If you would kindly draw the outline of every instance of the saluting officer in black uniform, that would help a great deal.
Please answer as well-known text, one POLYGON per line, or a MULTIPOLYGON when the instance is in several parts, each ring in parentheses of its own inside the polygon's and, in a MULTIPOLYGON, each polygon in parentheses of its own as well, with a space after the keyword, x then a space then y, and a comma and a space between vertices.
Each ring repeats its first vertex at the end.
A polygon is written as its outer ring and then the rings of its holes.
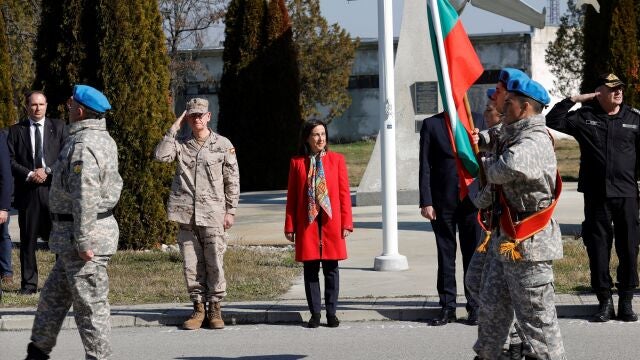
POLYGON ((615 317, 611 290, 614 286, 609 270, 610 255, 614 237, 619 264, 617 271, 617 287, 619 296, 618 319, 624 321, 637 321, 638 317, 632 310, 633 291, 638 285, 637 261, 639 236, 638 225, 638 189, 636 181, 638 147, 640 143, 640 111, 623 104, 623 83, 616 75, 609 73, 600 76, 598 86, 594 93, 574 96, 557 103, 545 118, 547 126, 558 131, 574 136, 579 144, 581 153, 578 188, 584 195, 584 209, 585 219, 582 225, 582 235, 589 257, 591 273, 591 285, 599 300, 599 308, 592 321, 605 322, 615 317), (577 111, 569 111, 577 102, 584 103, 577 111))

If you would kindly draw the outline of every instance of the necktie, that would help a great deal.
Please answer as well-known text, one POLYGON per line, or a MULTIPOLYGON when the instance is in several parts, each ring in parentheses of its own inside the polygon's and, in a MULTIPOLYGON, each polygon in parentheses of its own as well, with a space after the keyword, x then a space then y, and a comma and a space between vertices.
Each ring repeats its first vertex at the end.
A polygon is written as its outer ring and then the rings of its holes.
POLYGON ((42 138, 41 134, 40 129, 41 124, 37 123, 35 123, 35 148, 34 163, 36 170, 37 168, 41 168, 43 167, 42 158, 42 138))

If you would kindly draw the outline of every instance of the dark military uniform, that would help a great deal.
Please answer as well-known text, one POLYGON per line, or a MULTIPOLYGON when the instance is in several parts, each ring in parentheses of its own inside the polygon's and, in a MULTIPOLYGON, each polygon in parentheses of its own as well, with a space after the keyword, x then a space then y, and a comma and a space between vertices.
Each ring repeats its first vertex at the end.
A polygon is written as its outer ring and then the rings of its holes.
POLYGON ((576 111, 568 111, 576 104, 567 98, 553 107, 546 117, 546 125, 558 131, 574 136, 579 143, 581 152, 578 190, 584 194, 584 210, 585 220, 582 226, 582 234, 589 256, 591 272, 591 285, 601 302, 609 298, 614 284, 609 271, 610 254, 614 237, 619 263, 617 271, 617 287, 621 297, 632 296, 634 290, 638 285, 637 263, 639 234, 638 221, 637 152, 640 145, 640 112, 622 104, 618 113, 609 117, 596 101, 586 104, 576 111))
POLYGON ((57 161, 53 166, 53 178, 49 198, 53 221, 53 225, 49 242, 51 250, 57 254, 57 260, 42 290, 32 331, 31 343, 47 355, 52 349, 69 308, 73 305, 75 319, 84 345, 87 359, 108 359, 111 353, 109 338, 110 330, 110 308, 108 300, 109 289, 107 267, 110 258, 117 250, 119 235, 118 225, 111 212, 118 202, 123 184, 118 171, 118 157, 116 144, 107 131, 105 118, 84 120, 68 125, 69 136, 66 140, 57 161), (92 250, 95 256, 90 261, 84 261, 77 252, 92 250))

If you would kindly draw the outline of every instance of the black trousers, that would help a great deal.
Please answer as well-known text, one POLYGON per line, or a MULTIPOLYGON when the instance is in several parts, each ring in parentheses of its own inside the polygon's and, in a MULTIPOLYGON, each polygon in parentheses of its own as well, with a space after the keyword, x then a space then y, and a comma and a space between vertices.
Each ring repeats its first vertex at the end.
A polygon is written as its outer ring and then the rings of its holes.
POLYGON ((51 228, 51 223, 48 204, 48 200, 49 186, 39 186, 30 194, 30 198, 25 209, 20 209, 18 213, 18 219, 20 231, 20 255, 21 277, 21 289, 30 290, 37 290, 38 280, 38 273, 36 257, 36 250, 37 238, 41 237, 44 241, 48 241, 51 228))
POLYGON ((327 315, 336 315, 337 302, 339 293, 339 268, 337 260, 318 260, 314 261, 303 261, 305 293, 309 309, 311 313, 320 313, 321 309, 321 297, 319 279, 319 273, 321 263, 324 277, 325 301, 325 306, 327 315))
MULTIPOLYGON (((459 239, 465 278, 469 264, 481 237, 481 229, 477 221, 477 210, 467 196, 463 201, 457 202, 457 206, 451 206, 441 207, 434 204, 434 208, 436 212, 436 220, 431 221, 436 240, 438 260, 437 283, 437 288, 439 296, 439 303, 442 308, 454 309, 456 305, 456 297, 457 291, 456 287, 455 264, 457 247, 456 236, 456 228, 459 233, 459 239)), ((465 286, 464 291, 467 302, 466 307, 468 311, 478 307, 477 303, 465 286)))
POLYGON ((631 292, 638 286, 638 275, 637 262, 639 241, 638 218, 638 198, 607 198, 584 194, 584 210, 585 220, 582 225, 582 235, 588 254, 591 273, 591 285, 599 300, 603 300, 609 297, 614 284, 609 269, 612 247, 615 238, 616 253, 619 260, 617 271, 617 281, 616 286, 621 296, 631 292))

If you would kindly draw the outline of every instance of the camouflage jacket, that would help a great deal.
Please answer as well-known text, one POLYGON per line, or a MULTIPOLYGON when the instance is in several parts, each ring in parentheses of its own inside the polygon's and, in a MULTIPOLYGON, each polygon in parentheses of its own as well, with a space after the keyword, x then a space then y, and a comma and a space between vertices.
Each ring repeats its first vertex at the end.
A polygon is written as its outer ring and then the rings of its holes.
MULTIPOLYGON (((545 125, 545 117, 539 114, 502 127, 501 143, 494 157, 486 158, 484 163, 487 180, 490 184, 501 185, 506 200, 513 213, 530 213, 548 207, 552 202, 556 184, 556 174, 557 166, 555 154, 552 142, 545 125)), ((544 261, 562 258, 563 254, 560 229, 556 221, 552 218, 550 223, 542 230, 519 245, 519 250, 525 261, 544 261)), ((491 196, 486 196, 492 186, 487 186, 475 200, 477 206, 484 208, 490 205, 491 196)), ((497 248, 504 240, 504 235, 501 231, 497 241, 492 240, 492 250, 497 252, 497 248)))
POLYGON ((193 219, 194 225, 212 227, 220 234, 224 233, 223 220, 226 213, 234 215, 236 210, 239 198, 239 171, 234 148, 230 141, 226 138, 213 132, 201 147, 190 133, 182 138, 170 130, 156 147, 155 152, 155 157, 158 161, 165 162, 177 161, 176 172, 172 183, 171 190, 167 205, 168 219, 179 223, 190 224, 193 219))
POLYGON ((52 214, 73 214, 73 222, 61 221, 54 221, 49 243, 51 250, 57 253, 73 251, 84 251, 91 250, 97 255, 107 255, 115 253, 117 249, 119 234, 118 224, 113 216, 97 220, 97 214, 110 211, 117 205, 123 185, 122 180, 118 172, 118 154, 116 144, 107 131, 105 119, 88 119, 68 125, 68 135, 56 162, 52 167, 52 182, 49 198, 49 209, 52 214))

